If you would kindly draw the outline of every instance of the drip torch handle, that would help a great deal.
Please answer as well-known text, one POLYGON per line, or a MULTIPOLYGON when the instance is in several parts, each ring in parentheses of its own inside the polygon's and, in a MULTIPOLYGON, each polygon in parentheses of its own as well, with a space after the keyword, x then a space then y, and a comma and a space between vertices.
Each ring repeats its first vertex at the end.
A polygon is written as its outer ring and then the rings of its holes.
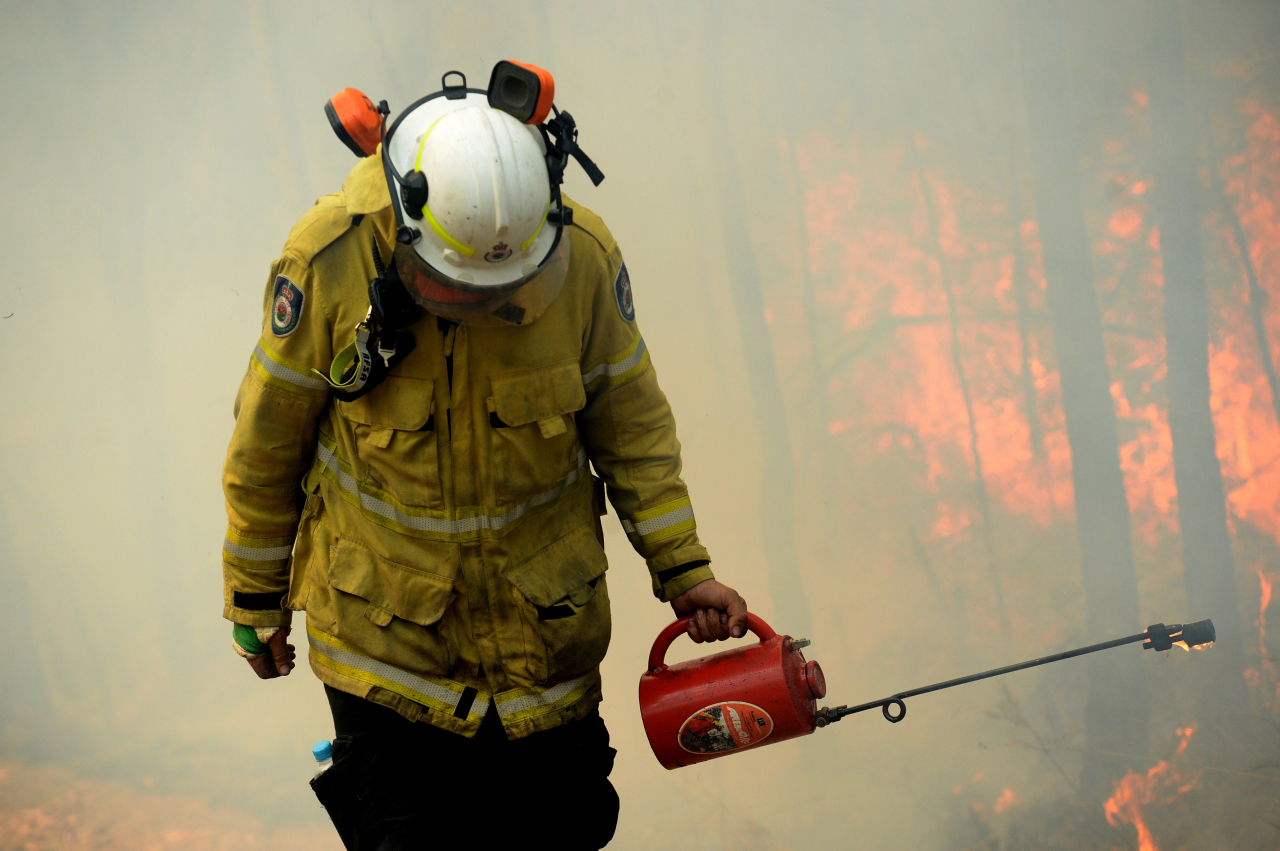
MULTIPOLYGON (((657 671, 665 666, 665 653, 677 637, 686 632, 687 624, 693 617, 685 617, 672 622, 659 633, 652 647, 648 662, 648 670, 657 671)), ((775 631, 761 619, 753 614, 747 613, 747 628, 759 638, 762 643, 776 637, 775 631)))

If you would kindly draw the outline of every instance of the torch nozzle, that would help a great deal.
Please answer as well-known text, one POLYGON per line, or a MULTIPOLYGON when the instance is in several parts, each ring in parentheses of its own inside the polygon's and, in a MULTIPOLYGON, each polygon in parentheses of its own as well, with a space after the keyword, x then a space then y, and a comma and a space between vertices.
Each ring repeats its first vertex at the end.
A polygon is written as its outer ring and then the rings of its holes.
POLYGON ((1166 625, 1159 623, 1149 626, 1146 631, 1146 639, 1143 643, 1143 648, 1161 651, 1169 650, 1175 643, 1185 643, 1188 648, 1212 644, 1216 639, 1216 631, 1211 620, 1206 619, 1195 623, 1166 625))

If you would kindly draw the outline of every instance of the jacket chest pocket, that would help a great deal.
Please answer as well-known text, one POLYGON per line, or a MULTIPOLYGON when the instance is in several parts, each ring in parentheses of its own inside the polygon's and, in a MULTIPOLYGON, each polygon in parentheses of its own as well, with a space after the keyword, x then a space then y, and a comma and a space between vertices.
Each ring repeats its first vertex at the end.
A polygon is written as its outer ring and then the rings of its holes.
POLYGON ((417 507, 442 508, 443 504, 439 473, 437 430, 434 413, 434 380, 389 375, 379 387, 351 402, 336 402, 339 412, 351 428, 355 455, 352 461, 356 478, 388 492, 400 502, 417 507))
POLYGON ((492 380, 493 395, 487 400, 492 436, 496 501, 499 506, 508 508, 549 491, 580 466, 580 448, 574 414, 587 404, 579 364, 575 359, 540 368, 498 377, 492 380))

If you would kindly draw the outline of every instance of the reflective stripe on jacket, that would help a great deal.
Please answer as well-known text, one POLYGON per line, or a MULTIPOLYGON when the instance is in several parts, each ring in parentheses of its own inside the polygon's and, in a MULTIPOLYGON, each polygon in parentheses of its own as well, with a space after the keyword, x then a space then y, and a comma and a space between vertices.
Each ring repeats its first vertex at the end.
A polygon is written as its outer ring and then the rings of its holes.
POLYGON ((236 399, 236 424, 223 475, 230 526, 224 540, 225 617, 240 624, 271 625, 288 622, 288 610, 305 610, 313 671, 326 683, 447 729, 472 735, 492 702, 510 735, 518 737, 584 716, 599 700, 599 666, 611 634, 605 558, 596 530, 598 512, 590 469, 598 472, 633 546, 646 559, 658 599, 669 600, 712 575, 705 564, 672 576, 672 568, 709 560, 698 539, 689 495, 682 480, 674 420, 629 307, 630 291, 620 252, 598 216, 572 202, 571 266, 564 288, 544 315, 527 327, 462 327, 426 314, 411 328, 417 347, 377 388, 351 403, 334 400, 320 377, 368 311, 367 283, 375 276, 372 245, 390 262, 393 221, 375 156, 353 169, 341 193, 325 197, 296 225, 268 279, 264 327, 236 399))

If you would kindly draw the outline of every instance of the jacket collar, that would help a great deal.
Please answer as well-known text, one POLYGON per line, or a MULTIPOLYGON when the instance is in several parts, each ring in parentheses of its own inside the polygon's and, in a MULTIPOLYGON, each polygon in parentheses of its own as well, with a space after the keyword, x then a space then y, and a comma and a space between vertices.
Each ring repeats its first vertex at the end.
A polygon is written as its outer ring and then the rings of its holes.
POLYGON ((387 186, 381 158, 381 146, 374 154, 364 158, 352 169, 345 180, 342 188, 348 213, 353 216, 371 214, 391 207, 391 199, 387 186))

